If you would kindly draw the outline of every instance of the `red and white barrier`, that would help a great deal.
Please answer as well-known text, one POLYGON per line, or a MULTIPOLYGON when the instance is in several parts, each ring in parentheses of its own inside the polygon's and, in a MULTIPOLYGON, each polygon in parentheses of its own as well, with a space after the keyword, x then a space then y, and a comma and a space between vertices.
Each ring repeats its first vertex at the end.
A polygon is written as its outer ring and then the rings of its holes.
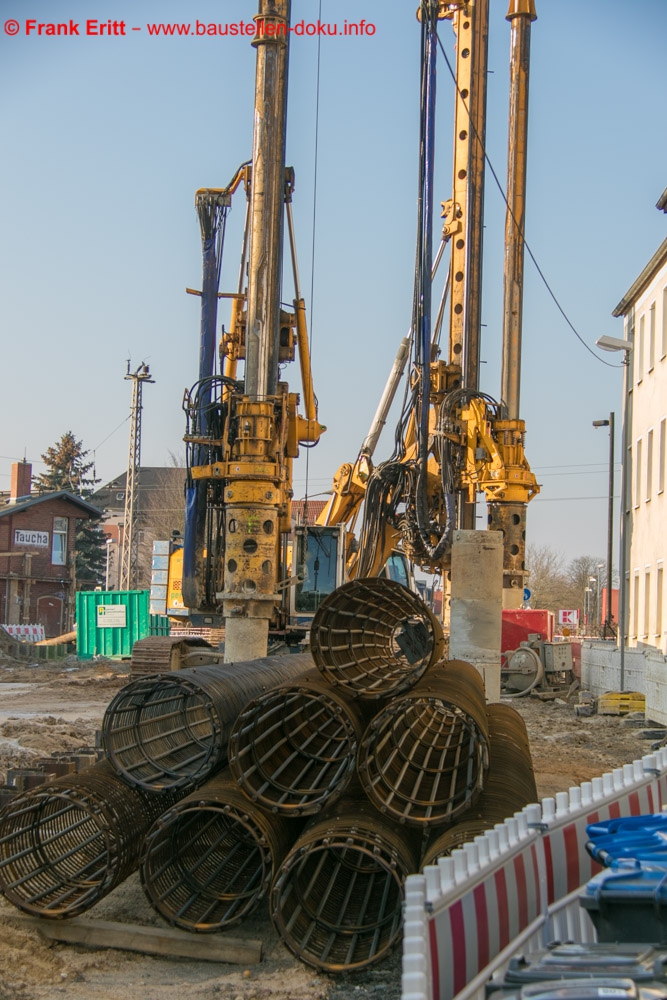
POLYGON ((36 642, 45 640, 45 633, 43 625, 22 625, 10 624, 8 625, 3 625, 3 629, 12 637, 22 639, 29 642, 36 642))
POLYGON ((553 940, 594 940, 594 928, 587 914, 577 906, 579 891, 599 868, 585 850, 587 824, 605 819, 660 811, 667 802, 667 748, 630 764, 526 808, 434 865, 406 880, 405 892, 402 1000, 483 1000, 486 980, 504 966, 516 949, 537 950, 553 940))

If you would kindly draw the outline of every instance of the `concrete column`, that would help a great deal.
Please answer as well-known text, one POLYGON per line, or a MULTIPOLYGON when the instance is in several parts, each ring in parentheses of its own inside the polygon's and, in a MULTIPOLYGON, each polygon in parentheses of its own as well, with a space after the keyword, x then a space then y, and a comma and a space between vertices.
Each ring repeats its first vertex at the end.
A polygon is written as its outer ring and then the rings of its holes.
POLYGON ((500 701, 500 676, 503 570, 503 544, 501 532, 488 531, 456 530, 453 535, 451 567, 450 658, 464 660, 474 665, 484 679, 487 702, 500 701))
POLYGON ((241 617, 235 618, 225 617, 225 636, 224 663, 232 663, 267 656, 268 634, 268 627, 269 623, 267 618, 253 618, 241 617))

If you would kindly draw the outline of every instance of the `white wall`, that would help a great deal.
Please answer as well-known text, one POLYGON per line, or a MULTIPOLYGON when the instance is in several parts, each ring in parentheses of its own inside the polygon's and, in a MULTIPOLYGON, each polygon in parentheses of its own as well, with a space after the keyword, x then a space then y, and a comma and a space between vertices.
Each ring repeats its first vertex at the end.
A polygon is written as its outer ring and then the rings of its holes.
POLYGON ((630 357, 631 420, 628 438, 629 458, 628 493, 629 497, 630 549, 626 569, 628 604, 628 642, 631 647, 644 642, 667 652, 667 608, 665 603, 667 584, 662 570, 667 556, 667 499, 665 493, 667 485, 667 265, 664 265, 637 300, 625 320, 626 337, 634 340, 634 350, 630 357))
MULTIPOLYGON (((646 698, 646 718, 667 727, 667 657, 657 650, 651 649, 634 648, 625 650, 624 667, 624 690, 642 692, 646 698)), ((581 672, 581 687, 597 696, 607 692, 620 690, 620 650, 610 643, 597 642, 583 642, 582 647, 581 672)))

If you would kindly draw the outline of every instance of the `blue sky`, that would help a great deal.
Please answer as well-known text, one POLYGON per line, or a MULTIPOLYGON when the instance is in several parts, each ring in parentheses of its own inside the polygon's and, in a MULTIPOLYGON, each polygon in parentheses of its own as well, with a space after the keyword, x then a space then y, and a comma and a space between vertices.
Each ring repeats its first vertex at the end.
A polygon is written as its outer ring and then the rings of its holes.
MULTIPOLYGON (((16 18, 21 30, 11 37, 0 28, 0 121, 6 154, 0 159, 0 303, 3 369, 0 489, 8 488, 11 461, 26 455, 40 472, 39 455, 70 428, 95 455, 97 475, 106 482, 126 465, 130 387, 123 377, 127 360, 148 362, 157 384, 145 387, 142 462, 161 466, 181 447, 183 389, 195 381, 198 355, 198 300, 184 291, 200 284, 200 238, 192 198, 197 187, 224 185, 251 152, 254 51, 248 38, 149 37, 147 23, 250 21, 255 0, 135 0, 131 3, 0 0, 2 23, 16 18), (128 37, 25 37, 25 19, 45 22, 126 20, 128 37)), ((302 286, 310 308, 312 275, 313 368, 321 420, 330 429, 309 456, 308 495, 325 492, 340 462, 355 459, 411 313, 417 162, 419 29, 413 0, 321 0, 324 22, 369 21, 376 27, 374 36, 322 38, 315 239, 312 233, 317 42, 310 37, 292 38, 289 94, 288 161, 296 170, 295 218, 302 286)), ((645 0, 637 17, 622 0, 536 0, 538 20, 533 24, 526 233, 529 244, 565 311, 590 346, 600 334, 623 335, 610 313, 667 233, 667 218, 653 207, 667 184, 667 135, 664 125, 666 2, 645 0)), ((606 367, 585 351, 562 320, 531 263, 527 261, 521 413, 527 424, 527 454, 544 490, 529 510, 529 540, 573 555, 605 552, 608 436, 590 424, 621 408, 621 371, 606 367)), ((481 388, 499 395, 504 207, 491 176, 487 177, 481 388)), ((508 26, 505 0, 491 0, 487 151, 503 183, 506 169, 508 26)), ((453 88, 445 65, 439 59, 437 200, 450 198, 453 88)), ((240 198, 230 218, 223 286, 235 287, 243 207, 240 198)), ((294 0, 292 22, 317 20, 317 0, 294 0)), ((295 496, 302 496, 306 483, 305 455, 295 469, 295 496)), ((453 59, 453 35, 447 22, 439 28, 445 48, 453 59)), ((284 376, 298 389, 296 364, 284 376)), ((391 448, 389 433, 377 456, 391 448)))

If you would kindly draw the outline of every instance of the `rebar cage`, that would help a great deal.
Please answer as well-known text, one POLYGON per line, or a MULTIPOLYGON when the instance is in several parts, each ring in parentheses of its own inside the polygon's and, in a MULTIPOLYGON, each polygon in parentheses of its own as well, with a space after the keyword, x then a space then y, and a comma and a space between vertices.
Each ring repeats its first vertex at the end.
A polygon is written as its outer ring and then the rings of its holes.
POLYGON ((395 581, 382 578, 367 578, 353 581, 337 589, 324 600, 313 619, 310 636, 312 654, 318 668, 332 684, 344 686, 362 699, 378 699, 395 695, 411 687, 427 669, 443 656, 444 640, 440 623, 419 597, 395 581))

